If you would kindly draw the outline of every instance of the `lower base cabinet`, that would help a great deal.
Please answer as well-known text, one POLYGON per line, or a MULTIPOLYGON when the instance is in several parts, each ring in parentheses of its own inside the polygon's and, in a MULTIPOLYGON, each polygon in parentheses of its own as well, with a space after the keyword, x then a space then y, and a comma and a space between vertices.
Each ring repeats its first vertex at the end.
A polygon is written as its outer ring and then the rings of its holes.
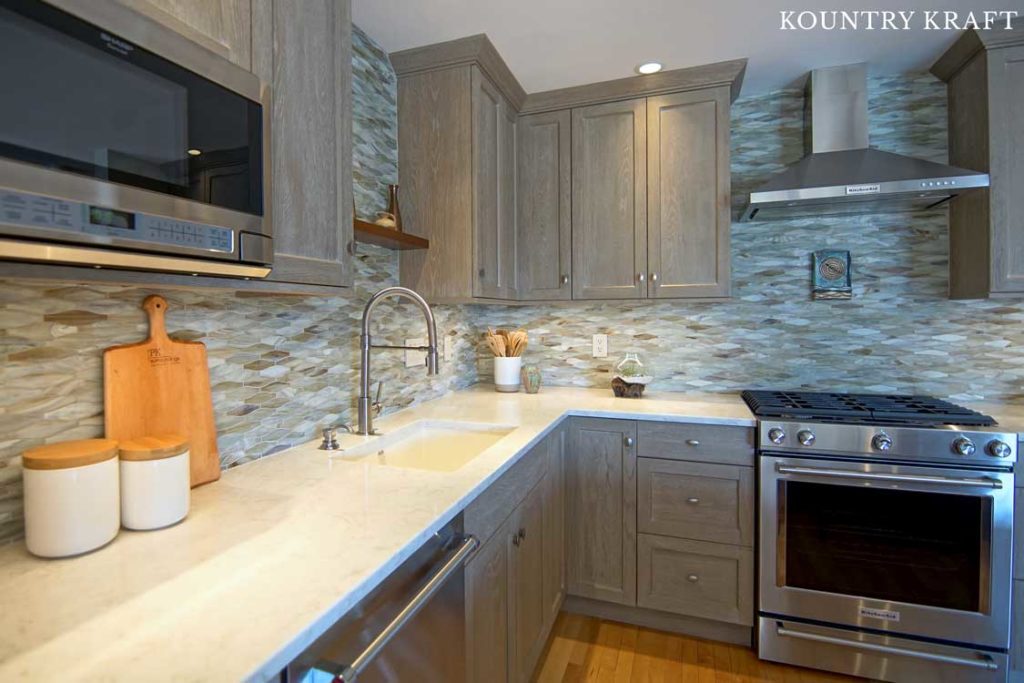
POLYGON ((1024 580, 1015 580, 1013 584, 1012 601, 1011 645, 1010 656, 1011 680, 1014 683, 1024 683, 1024 580))
MULTIPOLYGON (((469 681, 483 683, 528 682, 543 650, 564 596, 563 510, 562 437, 556 431, 523 458, 543 459, 544 474, 517 504, 467 565, 466 580, 467 671, 469 681)), ((500 479, 493 487, 505 486, 500 479)))

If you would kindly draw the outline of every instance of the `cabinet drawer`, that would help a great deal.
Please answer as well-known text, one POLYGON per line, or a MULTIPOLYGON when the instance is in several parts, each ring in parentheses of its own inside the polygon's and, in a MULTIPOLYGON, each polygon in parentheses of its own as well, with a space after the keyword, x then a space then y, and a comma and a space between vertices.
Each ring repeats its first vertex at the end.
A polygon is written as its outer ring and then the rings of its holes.
POLYGON ((638 462, 638 531, 643 532, 720 543, 753 546, 753 517, 754 481, 753 468, 646 458, 640 458, 638 462))
POLYGON ((753 466, 755 441, 753 428, 732 426, 650 422, 638 422, 638 455, 642 457, 753 466))
POLYGON ((545 440, 536 445, 496 481, 492 484, 467 506, 464 513, 464 529, 466 534, 474 535, 482 544, 486 542, 539 481, 547 469, 548 444, 545 440))
POLYGON ((750 548, 640 534, 638 540, 638 606, 713 620, 749 626, 753 624, 753 552, 750 548))

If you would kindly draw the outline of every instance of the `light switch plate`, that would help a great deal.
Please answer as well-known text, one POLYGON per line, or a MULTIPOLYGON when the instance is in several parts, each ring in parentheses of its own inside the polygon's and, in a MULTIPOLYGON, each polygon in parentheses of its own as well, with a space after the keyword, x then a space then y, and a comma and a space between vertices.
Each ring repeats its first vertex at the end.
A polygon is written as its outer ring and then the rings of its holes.
POLYGON ((592 340, 592 354, 594 358, 605 358, 608 354, 608 342, 607 335, 603 334, 594 334, 592 340))
MULTIPOLYGON (((425 366, 425 352, 417 350, 405 350, 405 367, 410 368, 425 366)), ((425 346, 427 343, 427 339, 405 339, 405 346, 425 346)))

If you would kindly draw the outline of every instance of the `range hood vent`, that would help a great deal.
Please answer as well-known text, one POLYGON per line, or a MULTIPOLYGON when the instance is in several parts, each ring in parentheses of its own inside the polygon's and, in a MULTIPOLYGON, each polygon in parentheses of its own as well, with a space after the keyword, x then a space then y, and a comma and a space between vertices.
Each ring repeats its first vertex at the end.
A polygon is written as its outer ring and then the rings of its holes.
POLYGON ((804 158, 752 192, 739 221, 761 220, 923 210, 945 202, 964 191, 989 185, 988 174, 868 148, 867 81, 865 63, 813 70, 809 76, 805 104, 805 146, 809 152, 804 158))

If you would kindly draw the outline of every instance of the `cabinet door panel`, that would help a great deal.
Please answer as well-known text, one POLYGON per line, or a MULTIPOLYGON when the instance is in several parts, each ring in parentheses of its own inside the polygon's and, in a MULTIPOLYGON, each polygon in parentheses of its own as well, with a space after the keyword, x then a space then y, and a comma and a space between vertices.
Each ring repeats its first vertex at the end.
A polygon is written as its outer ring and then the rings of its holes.
POLYGON ((573 299, 611 299, 642 298, 646 296, 647 248, 646 157, 646 99, 638 99, 574 109, 572 113, 572 195, 573 299))
POLYGON ((509 679, 518 683, 527 681, 544 645, 545 605, 543 589, 543 573, 544 529, 543 520, 544 482, 540 482, 531 492, 513 515, 514 522, 510 529, 509 562, 510 569, 508 594, 511 615, 510 630, 512 634, 509 651, 509 679))
POLYGON ((476 274, 474 281, 474 296, 489 298, 512 298, 515 261, 515 238, 514 233, 515 211, 515 115, 498 90, 477 67, 472 68, 472 98, 474 117, 473 131, 474 243, 476 274))
POLYGON ((122 3, 150 17, 245 69, 252 69, 251 47, 252 43, 251 9, 250 0, 117 0, 122 3))
POLYGON ((565 559, 564 546, 565 542, 564 467, 563 459, 564 449, 564 431, 560 430, 547 438, 548 458, 548 471, 545 479, 544 518, 544 575, 543 579, 546 622, 548 627, 553 624, 561 606, 565 590, 565 559))
POLYGON ((517 133, 517 194, 518 288, 519 298, 525 300, 563 300, 571 298, 571 138, 570 134, 571 112, 567 110, 524 116, 519 119, 517 133))
POLYGON ((508 680, 507 676, 509 631, 508 585, 510 575, 508 561, 509 530, 506 523, 481 548, 466 566, 466 621, 467 669, 469 681, 473 683, 502 683, 508 680))
POLYGON ((635 450, 636 424, 630 421, 599 419, 576 419, 571 423, 569 447, 566 454, 567 538, 568 590, 571 594, 634 606, 636 599, 636 459, 635 450))
POLYGON ((652 298, 717 297, 728 295, 730 280, 729 254, 730 200, 728 88, 719 88, 650 98, 647 103, 648 179, 648 293, 652 298))
POLYGON ((992 139, 999 142, 990 147, 991 161, 990 173, 992 185, 989 191, 991 199, 992 251, 992 291, 1000 293, 1024 292, 1024 193, 1019 192, 1024 185, 1024 46, 990 51, 988 55, 990 94, 990 122, 992 139))
POLYGON ((263 79, 272 83, 272 123, 273 215, 275 262, 270 279, 305 284, 348 286, 353 280, 348 250, 352 235, 351 90, 351 27, 349 3, 326 0, 264 0, 256 3, 254 14, 254 70, 263 79))

